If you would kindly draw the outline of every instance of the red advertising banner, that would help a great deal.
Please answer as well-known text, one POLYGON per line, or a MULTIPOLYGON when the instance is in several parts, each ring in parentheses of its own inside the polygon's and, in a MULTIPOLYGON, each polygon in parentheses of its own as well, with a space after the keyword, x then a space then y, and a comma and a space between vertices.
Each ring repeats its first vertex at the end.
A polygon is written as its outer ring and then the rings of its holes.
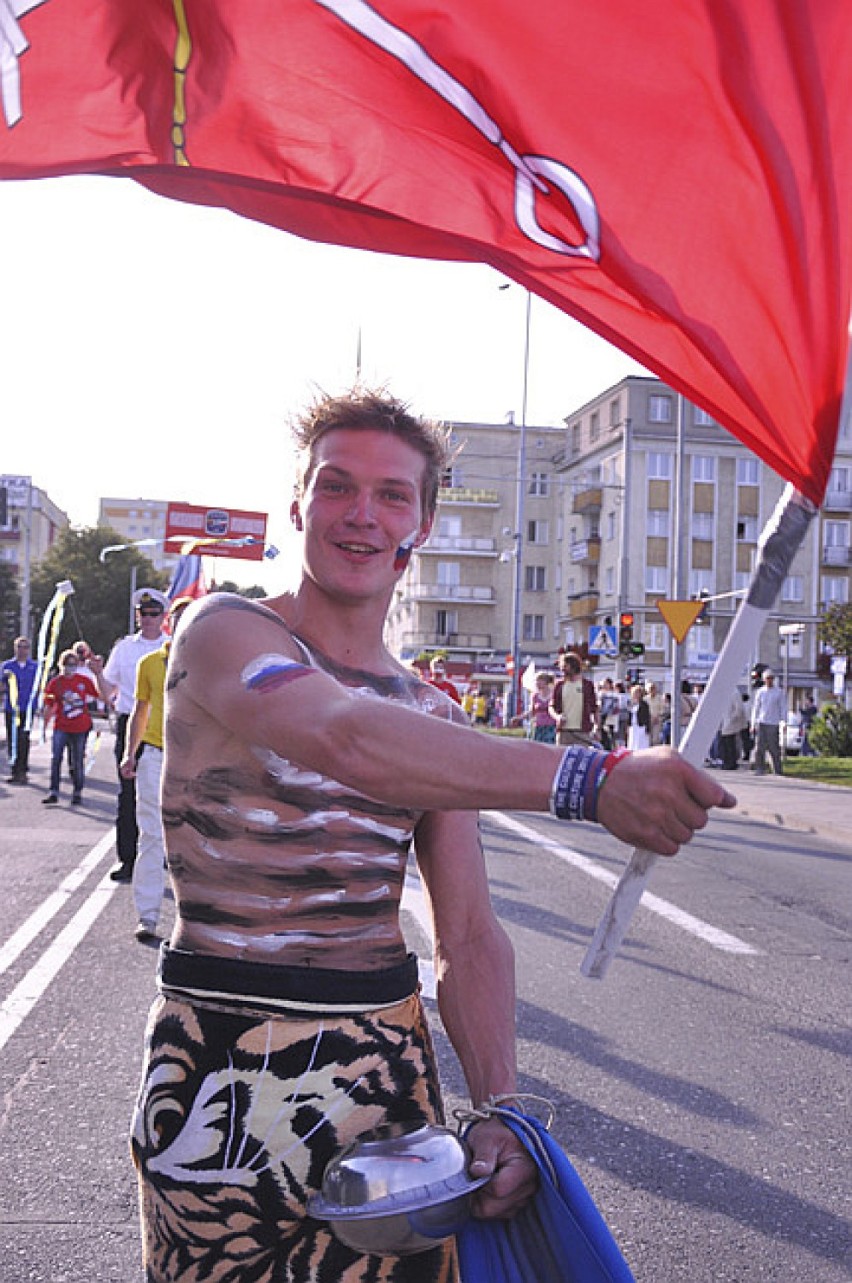
POLYGON ((167 508, 165 539, 170 543, 174 542, 176 551, 193 552, 208 556, 259 561, 263 558, 266 540, 267 513, 216 507, 206 507, 171 501, 167 508))

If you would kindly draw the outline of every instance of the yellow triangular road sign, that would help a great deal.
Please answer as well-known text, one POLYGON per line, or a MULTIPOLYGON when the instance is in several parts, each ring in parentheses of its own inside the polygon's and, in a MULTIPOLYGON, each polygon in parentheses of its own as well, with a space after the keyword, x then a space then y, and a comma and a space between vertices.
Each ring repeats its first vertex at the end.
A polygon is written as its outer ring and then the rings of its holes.
POLYGON ((685 638, 689 630, 701 614, 706 604, 704 600, 681 600, 657 599, 656 605, 676 642, 681 643, 685 638))

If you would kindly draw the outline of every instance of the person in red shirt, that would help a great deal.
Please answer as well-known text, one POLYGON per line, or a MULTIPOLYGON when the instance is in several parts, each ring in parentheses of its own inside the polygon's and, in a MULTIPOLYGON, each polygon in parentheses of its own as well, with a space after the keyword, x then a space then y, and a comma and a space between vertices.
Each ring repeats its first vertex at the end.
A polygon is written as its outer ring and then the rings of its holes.
POLYGON ((52 744, 50 791, 42 801, 46 804, 57 804, 62 760, 67 747, 72 767, 73 789, 72 804, 79 805, 82 801, 86 741, 93 724, 87 702, 100 698, 90 675, 77 672, 78 658, 73 650, 65 650, 59 658, 60 674, 48 682, 44 696, 44 715, 46 720, 53 718, 54 726, 52 744))
POLYGON ((450 696, 457 704, 461 704, 461 698, 455 685, 447 678, 446 673, 445 661, 441 656, 435 656, 430 662, 430 675, 427 682, 450 696))

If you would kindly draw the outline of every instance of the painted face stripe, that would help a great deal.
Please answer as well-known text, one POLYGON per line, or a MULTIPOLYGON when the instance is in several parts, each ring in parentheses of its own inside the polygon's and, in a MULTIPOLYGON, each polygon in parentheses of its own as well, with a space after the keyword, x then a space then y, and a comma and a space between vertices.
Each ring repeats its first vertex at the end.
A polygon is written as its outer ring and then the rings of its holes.
POLYGON ((280 688, 301 677, 311 674, 313 670, 307 665, 279 654, 264 654, 249 662, 239 675, 246 690, 266 693, 280 688))

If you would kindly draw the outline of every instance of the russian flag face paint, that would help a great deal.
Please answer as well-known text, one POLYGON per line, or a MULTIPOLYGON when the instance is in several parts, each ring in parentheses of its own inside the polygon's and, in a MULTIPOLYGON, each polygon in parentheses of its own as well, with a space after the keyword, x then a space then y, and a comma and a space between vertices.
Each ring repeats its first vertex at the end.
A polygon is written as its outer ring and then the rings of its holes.
POLYGON ((246 690, 255 692, 266 693, 280 688, 301 677, 311 674, 313 670, 307 665, 280 654, 269 654, 259 655, 241 670, 240 679, 246 690))
POLYGON ((396 552, 393 565, 394 571, 400 572, 406 569, 410 560, 413 549, 415 545, 418 533, 416 528, 412 533, 401 542, 396 552))

